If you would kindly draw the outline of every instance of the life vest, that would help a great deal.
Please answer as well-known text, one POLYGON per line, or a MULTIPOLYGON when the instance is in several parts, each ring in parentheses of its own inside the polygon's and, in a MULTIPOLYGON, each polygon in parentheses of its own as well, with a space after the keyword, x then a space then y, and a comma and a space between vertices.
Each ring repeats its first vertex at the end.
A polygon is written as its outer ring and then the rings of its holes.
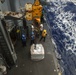
POLYGON ((44 29, 42 32, 42 37, 46 37, 47 33, 46 29, 45 31, 44 29))

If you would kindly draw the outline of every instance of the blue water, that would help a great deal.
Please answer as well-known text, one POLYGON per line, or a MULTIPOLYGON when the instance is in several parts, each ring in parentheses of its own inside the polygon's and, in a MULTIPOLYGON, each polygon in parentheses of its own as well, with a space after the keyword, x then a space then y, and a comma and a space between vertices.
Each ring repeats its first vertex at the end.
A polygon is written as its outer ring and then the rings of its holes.
POLYGON ((59 1, 55 2, 53 1, 52 3, 52 0, 49 4, 51 5, 47 6, 49 5, 45 6, 44 5, 44 10, 46 13, 46 20, 48 24, 51 28, 51 34, 56 46, 54 47, 58 47, 56 49, 59 55, 61 55, 61 60, 59 60, 59 62, 61 66, 62 69, 63 67, 63 75, 76 75, 76 5, 75 5, 71 2, 65 2, 65 3, 60 1, 58 2, 59 1))

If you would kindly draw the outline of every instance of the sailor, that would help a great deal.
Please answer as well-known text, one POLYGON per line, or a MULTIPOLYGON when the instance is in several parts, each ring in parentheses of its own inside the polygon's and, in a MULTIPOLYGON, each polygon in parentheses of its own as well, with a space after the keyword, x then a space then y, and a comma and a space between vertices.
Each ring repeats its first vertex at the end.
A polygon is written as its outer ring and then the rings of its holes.
POLYGON ((32 31, 34 31, 34 27, 33 24, 31 25, 32 31))
POLYGON ((43 28, 43 24, 40 24, 40 36, 42 34, 43 28))
POLYGON ((31 40, 30 45, 34 44, 35 42, 35 35, 33 31, 32 30, 31 36, 31 40))
POLYGON ((43 38, 44 43, 47 35, 47 32, 45 28, 42 32, 42 37, 41 35, 40 42, 43 38))
POLYGON ((26 46, 26 35, 24 34, 22 34, 21 38, 23 46, 26 46))

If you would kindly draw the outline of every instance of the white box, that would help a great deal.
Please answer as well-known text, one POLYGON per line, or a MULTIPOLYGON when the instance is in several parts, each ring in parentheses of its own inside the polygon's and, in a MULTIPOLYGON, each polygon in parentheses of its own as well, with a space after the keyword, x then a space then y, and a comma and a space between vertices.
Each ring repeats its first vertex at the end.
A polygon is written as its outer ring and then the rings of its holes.
POLYGON ((35 45, 34 43, 31 47, 30 52, 31 50, 31 59, 34 60, 40 60, 44 59, 44 48, 42 44, 36 44, 36 48, 35 49, 35 45))

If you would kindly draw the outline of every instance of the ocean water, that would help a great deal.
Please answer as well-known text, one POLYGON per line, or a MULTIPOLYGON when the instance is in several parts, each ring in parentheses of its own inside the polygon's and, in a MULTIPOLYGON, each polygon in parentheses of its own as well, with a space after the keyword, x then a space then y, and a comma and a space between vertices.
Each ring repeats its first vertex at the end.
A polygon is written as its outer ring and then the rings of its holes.
POLYGON ((48 24, 51 28, 52 29, 51 32, 52 37, 54 45, 55 45, 55 50, 57 58, 58 59, 62 69, 63 75, 76 75, 76 5, 75 5, 71 2, 66 2, 66 1, 64 2, 60 0, 56 1, 55 0, 50 2, 49 1, 50 6, 44 6, 44 10, 45 10, 47 14, 46 15, 46 20, 48 24))

